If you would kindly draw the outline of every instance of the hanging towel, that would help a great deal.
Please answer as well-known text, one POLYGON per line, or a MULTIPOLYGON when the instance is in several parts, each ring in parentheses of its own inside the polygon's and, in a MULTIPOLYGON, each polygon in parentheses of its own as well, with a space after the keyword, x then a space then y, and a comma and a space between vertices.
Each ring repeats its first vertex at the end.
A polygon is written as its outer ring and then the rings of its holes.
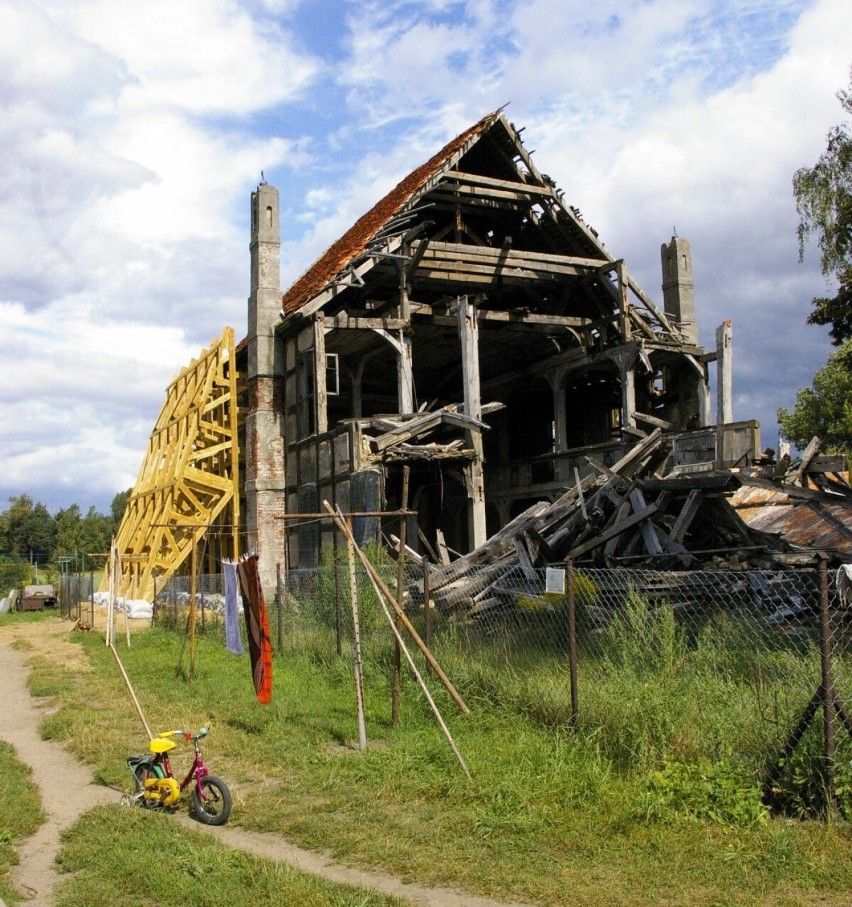
POLYGON ((238 573, 243 600, 245 618, 248 631, 248 641, 253 680, 258 700, 265 705, 271 701, 272 679, 272 651, 266 607, 259 579, 257 554, 253 554, 242 559, 238 567, 238 573))
POLYGON ((223 568, 225 595, 225 625, 226 647, 229 651, 235 654, 244 654, 244 649, 240 634, 237 595, 237 563, 228 561, 223 561, 223 568))

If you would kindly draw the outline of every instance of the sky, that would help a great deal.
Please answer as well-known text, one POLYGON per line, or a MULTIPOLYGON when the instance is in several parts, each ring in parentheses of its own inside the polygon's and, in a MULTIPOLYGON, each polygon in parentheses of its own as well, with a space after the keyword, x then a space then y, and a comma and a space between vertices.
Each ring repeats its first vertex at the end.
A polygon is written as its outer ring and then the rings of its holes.
POLYGON ((816 163, 830 127, 844 120, 836 92, 850 84, 852 4, 844 0, 422 0, 0 0, 0 510, 10 496, 26 493, 53 511, 74 503, 106 512, 115 493, 132 487, 171 378, 228 325, 244 337, 249 283, 249 199, 262 176, 281 192, 282 289, 298 277, 316 257, 404 176, 483 115, 503 105, 541 171, 549 174, 651 297, 660 301, 660 245, 675 233, 691 240, 700 340, 710 349, 722 320, 734 323, 734 419, 760 419, 763 445, 777 447, 777 407, 790 407, 832 350, 825 329, 805 324, 812 298, 834 291, 821 274, 815 244, 799 259, 791 179, 796 169, 816 163))

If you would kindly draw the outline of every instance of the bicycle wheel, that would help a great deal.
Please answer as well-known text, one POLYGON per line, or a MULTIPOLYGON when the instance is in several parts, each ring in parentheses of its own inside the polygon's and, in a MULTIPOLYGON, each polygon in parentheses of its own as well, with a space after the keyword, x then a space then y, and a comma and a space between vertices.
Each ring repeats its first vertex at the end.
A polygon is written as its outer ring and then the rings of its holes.
POLYGON ((216 826, 225 825, 230 815, 232 804, 232 797, 226 785, 218 777, 211 775, 206 775, 193 790, 193 802, 195 818, 203 824, 216 826))

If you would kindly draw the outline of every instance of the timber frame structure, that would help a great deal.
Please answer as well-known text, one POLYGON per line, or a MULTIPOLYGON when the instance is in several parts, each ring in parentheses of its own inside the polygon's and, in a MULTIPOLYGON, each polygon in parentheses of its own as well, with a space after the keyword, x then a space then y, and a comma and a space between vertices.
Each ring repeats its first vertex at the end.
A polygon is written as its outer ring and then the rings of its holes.
MULTIPOLYGON (((713 353, 698 344, 689 242, 676 236, 661 247, 663 304, 654 303, 547 175, 538 170, 514 126, 497 110, 469 128, 408 176, 334 244, 283 294, 276 288, 280 250, 278 191, 263 182, 252 195, 252 294, 249 299, 249 334, 237 351, 246 374, 250 401, 246 424, 246 517, 250 543, 259 550, 263 585, 272 588, 277 564, 306 567, 316 565, 321 545, 331 540, 316 524, 299 524, 285 554, 282 513, 317 513, 325 499, 345 511, 387 511, 400 507, 403 464, 411 469, 410 507, 418 516, 407 529, 410 545, 438 559, 444 546, 461 553, 474 550, 535 501, 553 501, 599 464, 606 470, 651 429, 662 429, 672 450, 663 470, 695 471, 752 462, 761 450, 757 422, 732 423, 730 378, 731 326, 721 325, 713 353), (718 374, 716 424, 711 414, 708 366, 715 360, 718 374)), ((375 534, 379 520, 363 519, 355 534, 375 534)))
MULTIPOLYGON (((228 328, 179 373, 167 389, 165 401, 149 441, 147 450, 115 540, 122 564, 121 589, 126 598, 152 600, 155 582, 163 583, 178 569, 201 538, 205 538, 208 557, 214 562, 223 557, 238 557, 240 512, 238 424, 238 386, 233 330, 228 328)), ((109 582, 105 575, 102 588, 109 582)))

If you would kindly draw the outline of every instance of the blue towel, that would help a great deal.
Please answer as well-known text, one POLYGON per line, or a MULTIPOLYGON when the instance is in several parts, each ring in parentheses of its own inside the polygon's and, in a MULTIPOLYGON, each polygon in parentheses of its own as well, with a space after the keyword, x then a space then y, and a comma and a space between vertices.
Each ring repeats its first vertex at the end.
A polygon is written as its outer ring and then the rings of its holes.
POLYGON ((237 595, 237 566, 234 562, 222 561, 225 592, 225 615, 226 649, 235 654, 243 654, 244 650, 241 638, 238 610, 237 595))

